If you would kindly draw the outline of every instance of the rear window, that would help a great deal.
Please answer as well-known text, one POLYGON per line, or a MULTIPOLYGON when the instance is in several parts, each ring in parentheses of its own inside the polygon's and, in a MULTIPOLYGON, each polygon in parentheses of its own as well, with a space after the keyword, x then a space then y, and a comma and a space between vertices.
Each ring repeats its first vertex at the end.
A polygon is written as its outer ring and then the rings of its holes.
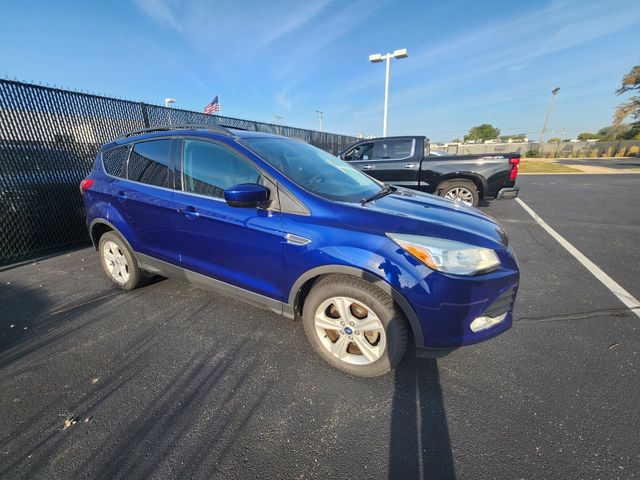
POLYGON ((168 187, 168 178, 170 155, 171 139, 162 139, 143 142, 135 144, 129 159, 128 170, 128 179, 134 181, 160 187, 168 187))
POLYGON ((120 146, 103 152, 102 159, 105 172, 112 176, 124 178, 126 175, 126 163, 130 146, 120 146))

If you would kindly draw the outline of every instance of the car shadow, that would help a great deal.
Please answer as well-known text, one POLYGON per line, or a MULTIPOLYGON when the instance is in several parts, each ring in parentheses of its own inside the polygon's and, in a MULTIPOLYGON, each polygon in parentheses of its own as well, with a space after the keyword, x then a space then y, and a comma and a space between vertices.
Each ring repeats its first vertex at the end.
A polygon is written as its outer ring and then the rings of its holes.
POLYGON ((395 373, 391 423, 389 460, 389 478, 432 478, 445 479, 456 478, 450 438, 439 375, 437 360, 416 358, 414 351, 410 351, 395 373))

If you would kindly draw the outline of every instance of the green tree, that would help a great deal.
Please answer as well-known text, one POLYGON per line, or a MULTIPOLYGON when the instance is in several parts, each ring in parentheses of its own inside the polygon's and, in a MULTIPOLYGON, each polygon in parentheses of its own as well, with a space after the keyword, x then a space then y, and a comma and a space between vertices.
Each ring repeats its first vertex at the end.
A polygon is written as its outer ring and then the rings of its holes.
POLYGON ((561 143, 561 139, 558 137, 553 137, 548 140, 549 143, 561 143))
POLYGON ((602 140, 617 140, 632 139, 634 135, 633 126, 629 124, 622 123, 618 125, 614 125, 602 128, 598 132, 598 134, 602 140))
MULTIPOLYGON (((637 120, 631 124, 631 131, 627 134, 632 138, 636 136, 640 136, 640 98, 634 95, 617 107, 614 116, 614 126, 620 126, 625 119, 629 117, 637 120)), ((623 77, 620 88, 616 92, 617 95, 621 95, 627 92, 640 92, 640 65, 635 65, 630 72, 623 77)))
POLYGON ((461 143, 461 140, 458 138, 456 138, 450 141, 452 142, 449 143, 461 143))
POLYGON ((578 134, 577 139, 583 141, 594 139, 599 139, 599 138, 598 134, 591 133, 587 132, 583 132, 583 133, 578 134))
POLYGON ((464 136, 464 141, 474 140, 476 141, 481 140, 485 141, 490 140, 497 138, 500 134, 500 129, 494 127, 490 124, 481 124, 470 129, 468 134, 464 136))

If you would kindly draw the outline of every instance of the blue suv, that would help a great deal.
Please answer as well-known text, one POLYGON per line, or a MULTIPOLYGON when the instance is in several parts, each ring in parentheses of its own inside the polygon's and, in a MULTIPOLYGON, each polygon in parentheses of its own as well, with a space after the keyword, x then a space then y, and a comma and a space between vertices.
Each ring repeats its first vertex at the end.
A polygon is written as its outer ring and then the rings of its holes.
POLYGON ((131 291, 153 275, 162 275, 207 288, 259 305, 285 317, 302 319, 306 336, 317 353, 334 367, 357 376, 376 376, 387 372, 401 361, 410 340, 420 349, 449 349, 486 340, 507 330, 512 325, 512 311, 519 280, 518 265, 505 233, 497 223, 477 210, 436 196, 380 183, 336 157, 300 141, 262 133, 231 130, 216 126, 172 125, 128 133, 101 148, 91 174, 81 184, 89 231, 107 276, 119 287, 131 291))

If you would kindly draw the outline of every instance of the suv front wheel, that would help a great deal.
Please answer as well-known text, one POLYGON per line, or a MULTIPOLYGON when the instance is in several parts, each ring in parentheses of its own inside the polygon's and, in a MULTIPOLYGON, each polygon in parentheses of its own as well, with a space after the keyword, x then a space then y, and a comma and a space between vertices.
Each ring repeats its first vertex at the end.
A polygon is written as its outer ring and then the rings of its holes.
POLYGON ((319 280, 313 287, 304 303, 303 320, 305 332, 312 346, 323 359, 336 368, 355 376, 372 377, 384 374, 397 365, 403 358, 406 350, 408 333, 407 324, 403 314, 388 295, 376 287, 358 278, 342 275, 330 275, 319 280))

